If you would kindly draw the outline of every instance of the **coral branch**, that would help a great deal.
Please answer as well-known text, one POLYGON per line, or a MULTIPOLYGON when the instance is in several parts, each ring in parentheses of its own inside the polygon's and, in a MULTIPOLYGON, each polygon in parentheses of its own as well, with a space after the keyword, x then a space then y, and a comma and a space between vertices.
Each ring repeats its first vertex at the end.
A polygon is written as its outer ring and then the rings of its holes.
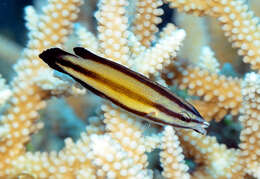
POLYGON ((85 28, 80 25, 77 25, 76 27, 76 31, 77 35, 79 38, 79 45, 92 51, 96 53, 100 53, 98 51, 98 41, 96 37, 90 32, 85 28))
POLYGON ((183 162, 184 156, 182 153, 182 149, 179 145, 180 141, 179 143, 178 137, 175 133, 172 127, 168 126, 166 126, 164 131, 162 140, 161 149, 163 150, 160 154, 162 166, 164 170, 162 174, 166 178, 176 179, 181 178, 186 179, 190 178, 189 174, 187 174, 188 168, 183 162))
POLYGON ((148 164, 147 161, 147 157, 145 154, 144 139, 142 135, 142 124, 138 121, 134 120, 132 117, 127 114, 115 109, 108 105, 102 105, 102 110, 106 113, 104 114, 105 118, 104 122, 106 123, 107 130, 108 130, 112 138, 117 141, 128 154, 129 156, 133 158, 133 163, 134 161, 135 165, 139 165, 142 169, 146 168, 148 164))
POLYGON ((260 167, 260 144, 259 140, 260 134, 260 119, 259 114, 260 116, 259 106, 260 100, 259 95, 260 93, 259 89, 260 85, 260 75, 256 74, 252 72, 246 75, 245 80, 242 84, 243 88, 242 92, 244 100, 242 104, 241 113, 243 114, 239 118, 244 128, 241 133, 240 140, 241 140, 240 147, 242 151, 241 160, 245 162, 248 173, 252 174, 259 179, 260 175, 259 171, 260 167))
POLYGON ((226 114, 230 112, 233 116, 234 115, 238 114, 242 101, 241 88, 240 84, 241 80, 229 77, 228 78, 223 75, 219 75, 215 73, 211 73, 207 70, 204 70, 198 67, 189 66, 178 75, 176 75, 176 79, 178 84, 181 89, 185 89, 187 88, 190 95, 200 96, 202 100, 200 101, 194 101, 194 105, 197 107, 204 117, 208 120, 216 119, 218 121, 222 119, 226 114))
POLYGON ((227 149, 225 145, 222 144, 218 144, 215 137, 206 136, 202 136, 193 131, 179 130, 178 129, 178 133, 180 133, 181 143, 184 147, 186 152, 194 158, 196 162, 204 166, 204 173, 214 178, 242 178, 243 174, 242 168, 240 164, 241 162, 238 157, 240 152, 233 149, 227 149))
POLYGON ((170 62, 171 58, 176 57, 176 52, 179 50, 181 43, 185 37, 185 31, 181 29, 180 30, 176 30, 172 32, 168 35, 163 35, 163 37, 158 41, 154 47, 148 49, 141 54, 135 59, 137 66, 137 71, 147 76, 163 69, 163 67, 169 65, 171 61, 170 62))
POLYGON ((129 3, 125 0, 119 0, 121 1, 113 0, 101 0, 99 3, 99 10, 96 14, 96 18, 97 18, 99 24, 98 29, 99 33, 98 37, 100 41, 100 47, 102 52, 107 58, 111 58, 112 59, 117 60, 117 62, 122 64, 127 65, 128 56, 129 50, 126 39, 128 38, 127 25, 128 21, 125 15, 126 12, 125 7, 129 3))
POLYGON ((253 16, 253 12, 248 10, 248 6, 241 0, 220 0, 222 1, 216 0, 203 1, 199 0, 188 0, 180 1, 165 0, 173 7, 178 9, 178 10, 197 15, 209 15, 215 17, 222 24, 222 28, 228 38, 228 40, 232 42, 232 46, 239 49, 238 54, 244 56, 243 61, 251 64, 253 69, 260 70, 260 54, 259 50, 260 42, 260 27, 258 23, 258 18, 253 16))
POLYGON ((133 31, 143 46, 149 47, 152 41, 155 40, 155 33, 159 30, 156 26, 157 24, 161 22, 161 18, 157 16, 159 16, 163 14, 163 10, 158 7, 162 5, 162 1, 160 0, 153 0, 149 1, 145 0, 140 0, 136 1, 137 10, 133 24, 133 31))
POLYGON ((40 23, 37 24, 37 28, 33 25, 29 26, 31 31, 29 37, 28 47, 24 51, 24 60, 22 60, 16 65, 15 69, 18 74, 14 79, 12 83, 13 93, 11 100, 11 105, 2 120, 9 132, 9 135, 2 137, 0 143, 0 161, 3 161, 3 165, 0 166, 0 176, 16 174, 11 172, 11 161, 13 160, 25 152, 25 144, 29 141, 30 135, 40 129, 34 127, 34 124, 39 115, 37 111, 45 107, 45 103, 44 99, 48 98, 49 96, 48 92, 44 91, 33 82, 34 76, 42 75, 39 70, 46 67, 38 58, 38 54, 47 47, 58 46, 65 42, 67 36, 71 30, 71 22, 77 19, 78 7, 82 2, 79 0, 72 0, 70 1, 50 1, 48 5, 43 8, 44 14, 39 17, 40 23))

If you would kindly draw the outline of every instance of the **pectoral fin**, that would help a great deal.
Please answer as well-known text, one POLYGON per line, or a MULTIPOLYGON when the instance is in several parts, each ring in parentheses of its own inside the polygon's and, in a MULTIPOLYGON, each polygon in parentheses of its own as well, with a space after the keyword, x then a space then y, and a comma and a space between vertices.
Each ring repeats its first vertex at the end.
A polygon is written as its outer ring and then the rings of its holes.
POLYGON ((146 114, 148 117, 156 117, 157 116, 157 112, 153 111, 149 112, 146 114))

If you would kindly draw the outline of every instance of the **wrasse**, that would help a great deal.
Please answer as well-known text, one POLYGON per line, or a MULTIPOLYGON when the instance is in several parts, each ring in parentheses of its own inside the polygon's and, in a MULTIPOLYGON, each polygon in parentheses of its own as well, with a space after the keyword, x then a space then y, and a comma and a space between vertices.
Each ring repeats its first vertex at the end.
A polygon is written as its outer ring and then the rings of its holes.
POLYGON ((161 125, 170 125, 176 127, 187 128, 192 129, 202 134, 206 134, 205 128, 209 125, 194 107, 186 101, 176 96, 166 88, 140 74, 133 71, 122 65, 102 57, 98 56, 87 50, 81 47, 77 47, 73 49, 76 55, 66 52, 58 48, 52 48, 42 52, 39 56, 42 60, 48 64, 51 68, 69 75, 85 87, 97 95, 107 99, 127 111, 143 118, 151 122, 161 125))

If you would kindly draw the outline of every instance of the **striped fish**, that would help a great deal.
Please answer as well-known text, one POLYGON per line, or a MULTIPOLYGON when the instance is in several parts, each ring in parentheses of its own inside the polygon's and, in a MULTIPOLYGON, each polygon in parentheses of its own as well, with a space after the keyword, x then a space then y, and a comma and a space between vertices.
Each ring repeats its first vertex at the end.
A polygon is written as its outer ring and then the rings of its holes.
POLYGON ((107 99, 129 112, 139 116, 151 122, 161 125, 170 125, 176 127, 187 128, 192 129, 202 134, 206 134, 205 128, 209 125, 194 107, 186 101, 178 97, 164 87, 142 75, 129 69, 124 66, 102 57, 98 56, 87 50, 77 46, 74 50, 75 55, 64 51, 58 48, 52 48, 45 51, 38 56, 52 68, 69 75, 72 77, 82 85, 97 95, 107 99))

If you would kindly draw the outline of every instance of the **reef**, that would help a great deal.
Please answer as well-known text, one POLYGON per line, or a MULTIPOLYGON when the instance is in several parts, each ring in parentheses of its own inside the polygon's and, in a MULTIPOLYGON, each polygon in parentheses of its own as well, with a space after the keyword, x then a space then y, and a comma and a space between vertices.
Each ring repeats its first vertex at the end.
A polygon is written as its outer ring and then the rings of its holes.
MULTIPOLYGON (((251 0, 249 4, 243 0, 137 0, 133 1, 121 0, 99 0, 95 11, 90 6, 95 6, 96 1, 70 0, 49 0, 41 8, 39 12, 32 6, 25 7, 25 17, 29 40, 19 59, 13 59, 15 75, 9 84, 0 75, 0 105, 1 109, 0 122, 0 178, 67 178, 87 179, 102 178, 167 178, 171 179, 188 178, 244 178, 251 177, 260 178, 260 103, 260 30, 259 19, 250 9, 259 10, 255 4, 259 4, 258 0, 251 0), (208 129, 208 135, 202 135, 190 130, 150 124, 128 113, 106 101, 93 99, 81 86, 62 75, 57 74, 39 59, 38 55, 47 48, 58 47, 71 51, 73 46, 81 46, 134 70, 173 90, 187 92, 184 96, 195 106, 205 119, 212 124, 219 125, 230 116, 232 122, 241 124, 240 139, 236 147, 229 147, 227 143, 221 143, 211 132, 212 128, 208 129), (41 112, 52 105, 50 99, 55 98, 66 99, 66 102, 55 104, 61 109, 51 111, 53 117, 63 113, 62 118, 72 117, 86 119, 87 123, 80 121, 80 128, 70 121, 71 130, 85 127, 77 140, 72 140, 72 135, 64 140, 65 146, 58 151, 31 151, 29 145, 32 137, 44 129, 44 122, 53 118, 41 112), (158 28, 164 20, 162 7, 167 6, 177 10, 172 19, 177 23, 169 22, 162 27, 158 28), (65 103, 75 110, 76 115, 65 114, 65 103), (92 102, 97 103, 95 113, 90 106, 92 102), (243 72, 245 64, 250 64, 249 70, 243 72), (194 167, 188 163, 188 159, 193 159, 194 167), (232 65, 224 67, 227 62, 232 65), (89 109, 88 116, 84 113, 89 109)), ((18 54, 6 53, 10 49, 6 44, 4 56, 9 56, 8 60, 14 58, 18 54)))

